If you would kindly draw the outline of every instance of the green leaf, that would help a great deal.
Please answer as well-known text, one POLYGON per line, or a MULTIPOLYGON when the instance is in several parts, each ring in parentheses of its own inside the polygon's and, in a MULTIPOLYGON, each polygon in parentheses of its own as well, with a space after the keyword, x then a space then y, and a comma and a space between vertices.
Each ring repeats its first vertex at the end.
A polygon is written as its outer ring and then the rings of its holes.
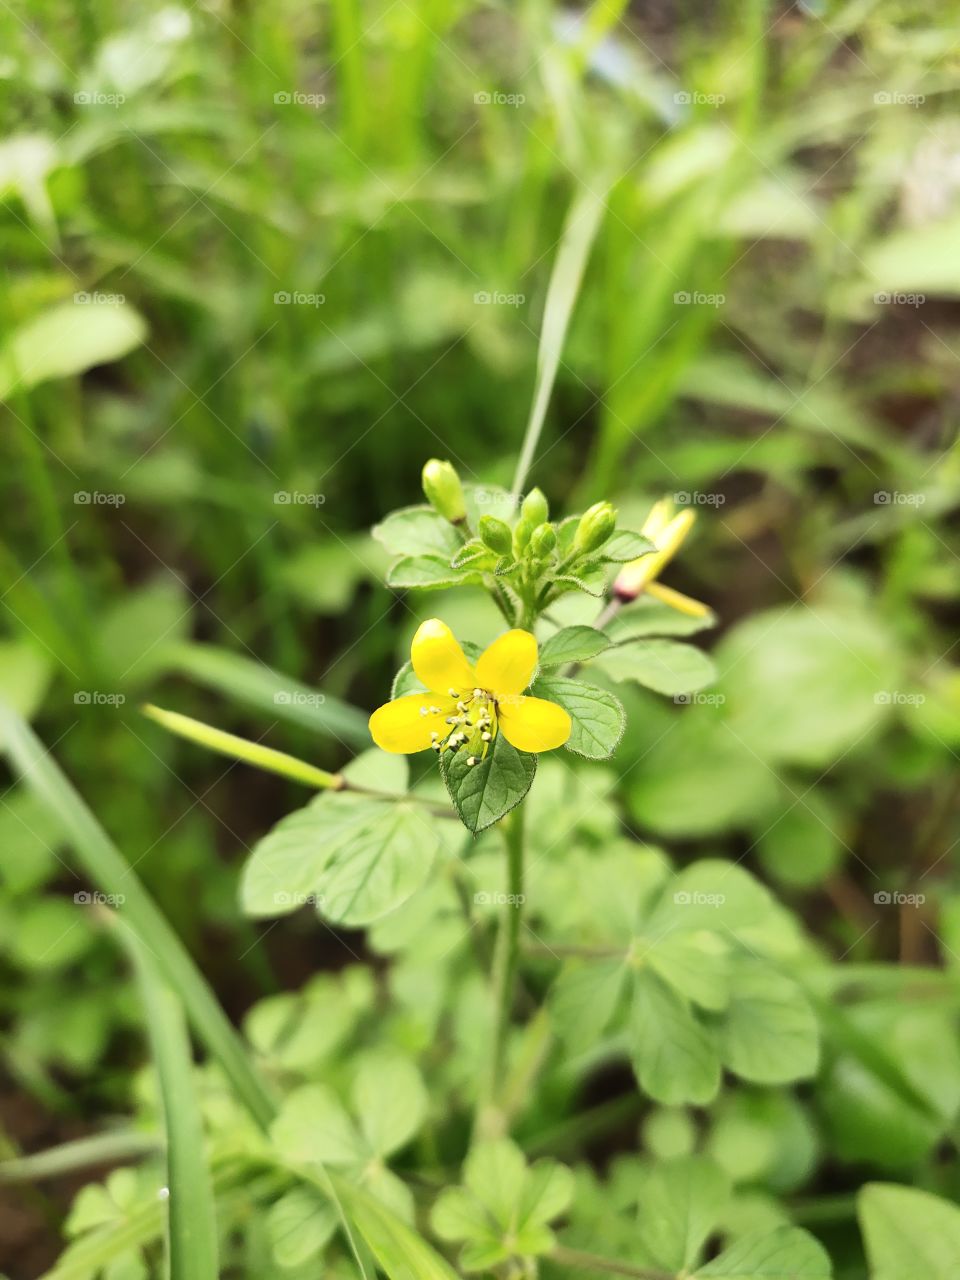
POLYGON ((570 1169, 551 1159, 542 1159, 530 1166, 519 1203, 516 1207, 521 1232, 533 1227, 545 1226, 566 1211, 572 1199, 574 1187, 574 1178, 570 1169))
POLYGON ((716 679, 716 670, 710 657, 694 646, 667 639, 633 640, 607 650, 598 665, 614 679, 619 681, 632 680, 659 693, 672 696, 682 701, 678 695, 687 695, 702 688, 716 679))
POLYGON ((521 801, 531 786, 536 770, 537 756, 518 751, 508 743, 501 731, 496 737, 486 759, 472 766, 467 764, 468 754, 465 750, 443 753, 440 758, 441 772, 451 798, 465 826, 476 835, 502 817, 521 801))
POLYGON ((432 1248, 383 1203, 342 1177, 331 1173, 330 1181, 343 1210, 372 1252, 389 1280, 457 1280, 456 1274, 432 1248))
POLYGON ((648 595, 641 595, 637 600, 626 606, 606 624, 605 630, 614 643, 647 636, 686 636, 714 626, 716 622, 715 615, 710 611, 703 615, 692 615, 683 613, 648 595))
POLYGON ((472 1148, 464 1164, 464 1183, 477 1200, 488 1208, 498 1223, 504 1226, 512 1222, 527 1181, 527 1166, 522 1151, 510 1139, 480 1142, 472 1148))
POLYGON ((409 897, 426 879, 440 843, 435 819, 411 802, 380 802, 364 796, 338 792, 322 794, 304 808, 288 815, 256 845, 244 869, 241 894, 245 913, 256 916, 277 916, 307 904, 314 905, 326 919, 342 924, 364 925, 389 913, 409 897))
POLYGON ((960 1207, 926 1191, 892 1184, 868 1183, 858 1194, 858 1216, 863 1234, 869 1266, 869 1280, 945 1280, 955 1280, 960 1273, 960 1207))
POLYGON ((690 1280, 832 1280, 832 1267, 828 1255, 816 1239, 805 1231, 791 1227, 783 1227, 770 1232, 755 1232, 743 1237, 710 1262, 696 1271, 690 1280))
POLYGON ((270 1128, 271 1139, 283 1158, 298 1164, 318 1163, 349 1167, 361 1165, 370 1155, 369 1149, 339 1100, 329 1087, 311 1083, 293 1090, 284 1100, 279 1113, 270 1128))
POLYGON ((32 717, 41 704, 50 679, 50 662, 31 642, 15 640, 11 641, 0 641, 0 697, 26 718, 32 717))
POLYGON ((720 1052, 725 1065, 745 1079, 762 1084, 781 1084, 815 1075, 819 1058, 819 1040, 817 1020, 803 992, 797 984, 768 967, 751 960, 741 959, 734 968, 731 980, 731 996, 725 1019, 720 1029, 720 1052))
POLYGON ((362 1131, 372 1151, 379 1157, 386 1156, 405 1145, 421 1126, 426 1115, 428 1100, 422 1077, 413 1063, 394 1052, 385 1049, 371 1052, 363 1057, 353 1088, 353 1101, 362 1131))
POLYGON ((600 549, 600 554, 604 560, 615 563, 625 563, 636 559, 655 550, 655 544, 648 538, 640 534, 625 530, 618 529, 608 541, 604 543, 600 549))
POLYGON ((442 1240, 454 1242, 473 1239, 489 1242, 494 1237, 492 1220, 485 1207, 467 1189, 460 1187, 448 1187, 442 1191, 431 1211, 431 1227, 442 1240))
POLYGON ((275 1261, 280 1267, 295 1268, 311 1261, 319 1255, 332 1237, 338 1224, 338 1216, 334 1206, 310 1187, 299 1186, 285 1193, 271 1206, 266 1215, 267 1229, 275 1261))
POLYGON ((862 740, 886 713, 885 693, 898 688, 900 658, 874 615, 860 611, 797 606, 761 613, 740 624, 721 643, 716 653, 729 728, 762 759, 816 766, 826 765, 862 740))
POLYGON ((394 511, 371 530, 373 536, 394 555, 414 557, 428 555, 445 558, 448 566, 451 558, 462 549, 462 540, 450 522, 428 505, 416 505, 394 511))
POLYGON ((723 1010, 729 1002, 728 947, 716 934, 704 931, 691 934, 673 934, 656 941, 645 955, 646 962, 680 994, 701 1007, 715 1011, 723 1010))
POLYGON ((436 555, 405 556, 391 566, 386 575, 387 586, 397 589, 437 589, 461 585, 475 584, 480 581, 479 575, 468 568, 455 570, 448 559, 436 555))
POLYGON ((641 1244, 657 1266, 671 1272, 687 1271, 694 1266, 708 1237, 715 1231, 722 1217, 731 1193, 730 1181, 716 1163, 702 1156, 688 1156, 656 1164, 644 1180, 639 1193, 639 1235, 641 1244))
POLYGON ((612 959, 608 961, 585 963, 572 963, 561 972, 550 993, 550 1008, 551 1018, 561 1038, 572 1047, 590 1046, 596 1042, 612 1019, 621 996, 627 971, 624 960, 612 959))
POLYGON ((636 973, 634 995, 629 1026, 631 1056, 640 1087, 653 1099, 666 1105, 676 1105, 684 1103, 706 1104, 714 1098, 720 1086, 720 1065, 713 1034, 697 1017, 687 1002, 655 974, 646 969, 636 973))
POLYGON ((734 862, 712 858, 698 860, 684 868, 665 886, 651 916, 644 924, 644 933, 655 940, 673 932, 688 933, 703 930, 717 932, 724 936, 736 935, 739 931, 764 922, 772 908, 772 899, 765 887, 741 866, 734 862))
POLYGON ((189 643, 176 646, 167 656, 171 669, 182 673, 223 695, 261 710, 274 719, 282 719, 354 747, 365 748, 371 744, 366 714, 330 694, 320 694, 311 687, 273 670, 257 659, 206 644, 189 643))
POLYGON ((626 721, 624 709, 618 698, 608 691, 580 681, 556 676, 538 678, 532 689, 534 695, 555 702, 568 711, 572 720, 572 731, 566 747, 575 753, 594 760, 606 759, 612 754, 622 737, 626 721))
POLYGON ((143 343, 147 333, 145 321, 133 307, 124 304, 62 303, 17 328, 0 351, 0 399, 5 399, 18 387, 29 389, 49 379, 72 376, 93 367, 119 359, 143 343))
POLYGON ((378 819, 383 804, 361 795, 346 793, 325 793, 314 798, 308 805, 287 815, 265 836, 256 843, 244 867, 241 882, 241 899, 244 913, 257 917, 271 917, 291 913, 315 898, 319 882, 330 860, 339 848, 378 819))
POLYGON ((548 638, 541 648, 539 654, 539 664, 541 668, 589 660, 607 648, 610 642, 605 634, 593 627, 581 625, 564 628, 548 638))

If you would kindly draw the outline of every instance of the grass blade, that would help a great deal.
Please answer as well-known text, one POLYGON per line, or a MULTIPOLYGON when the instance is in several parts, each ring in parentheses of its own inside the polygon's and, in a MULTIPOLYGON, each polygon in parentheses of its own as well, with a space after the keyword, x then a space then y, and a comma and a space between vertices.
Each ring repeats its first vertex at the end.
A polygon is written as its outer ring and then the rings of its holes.
POLYGON ((331 695, 323 694, 254 660, 211 645, 185 643, 173 647, 170 659, 171 668, 226 696, 308 729, 336 739, 349 746, 365 748, 371 746, 366 713, 331 695))
POLYGON ((520 497, 534 459, 556 375, 574 304, 578 295, 588 255, 598 230, 606 201, 606 190, 599 194, 585 186, 577 195, 568 214, 548 287, 541 330, 533 401, 512 486, 515 497, 520 497))
POLYGON ((180 1003, 158 975, 157 961, 121 922, 121 928, 137 970, 160 1089, 166 1133, 168 1196, 167 1250, 168 1271, 173 1280, 216 1280, 218 1273, 216 1219, 214 1197, 205 1157, 202 1118, 194 1086, 192 1051, 180 1003))
POLYGON ((124 895, 124 918, 141 943, 156 957, 167 981, 180 997, 196 1033, 223 1068, 238 1095, 260 1125, 268 1126, 275 1108, 265 1086, 251 1064, 242 1043, 186 949, 105 831, 23 718, 0 701, 0 741, 19 775, 58 818, 85 872, 104 894, 124 895))

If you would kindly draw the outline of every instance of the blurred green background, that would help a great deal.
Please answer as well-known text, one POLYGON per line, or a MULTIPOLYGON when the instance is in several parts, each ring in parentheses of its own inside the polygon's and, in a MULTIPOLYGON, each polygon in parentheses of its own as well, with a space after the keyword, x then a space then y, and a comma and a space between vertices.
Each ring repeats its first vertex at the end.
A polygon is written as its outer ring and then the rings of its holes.
MULTIPOLYGON (((265 929, 243 921, 236 906, 237 871, 250 844, 302 796, 293 788, 173 741, 138 713, 150 698, 333 767, 366 744, 365 713, 381 700, 417 619, 436 610, 430 596, 389 592, 368 526, 394 506, 416 501, 423 459, 448 456, 472 483, 509 483, 531 402, 545 292, 568 210, 578 198, 605 201, 532 474, 558 512, 610 496, 637 522, 661 494, 698 507, 698 527, 668 579, 720 614, 715 693, 678 706, 637 689, 629 695, 631 730, 617 762, 624 823, 679 854, 731 853, 769 878, 835 956, 958 964, 960 916, 955 870, 960 732, 957 419, 960 270, 960 114, 956 3, 601 3, 585 8, 403 0, 153 6, 37 0, 0 7, 0 226, 2 230, 0 688, 35 724, 202 963, 232 1015, 359 949, 298 914, 265 929), (900 910, 876 894, 923 893, 925 910, 900 910)), ((50 1144, 127 1102, 131 1066, 141 1060, 135 1003, 66 853, 39 806, 8 780, 0 809, 0 1128, 10 1151, 50 1144)), ((878 1157, 849 1080, 837 1077, 824 1109, 838 1149, 854 1162, 878 1157)), ((496 628, 495 617, 450 598, 443 615, 480 641, 496 628)), ((36 1243, 32 1210, 6 1228, 25 1258, 36 1243)), ((912 1131, 897 1150, 909 1167, 933 1141, 912 1131)), ((960 1095, 960 1066, 949 1059, 942 1089, 960 1095)), ((920 1032, 902 1050, 930 1063, 920 1032)))

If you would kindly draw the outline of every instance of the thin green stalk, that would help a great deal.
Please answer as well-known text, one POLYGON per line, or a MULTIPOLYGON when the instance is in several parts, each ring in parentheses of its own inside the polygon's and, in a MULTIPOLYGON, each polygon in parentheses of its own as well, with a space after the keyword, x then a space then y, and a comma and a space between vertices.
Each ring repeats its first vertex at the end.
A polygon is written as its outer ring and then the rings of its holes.
POLYGON ((342 776, 318 768, 289 754, 275 750, 206 724, 192 717, 147 704, 142 708, 145 715, 171 732, 221 754, 244 761, 258 768, 322 789, 340 789, 345 785, 342 776))
POLYGON ((159 1134, 132 1130, 117 1130, 93 1135, 61 1144, 42 1152, 13 1158, 0 1162, 0 1183, 30 1182, 56 1177, 94 1166, 123 1163, 140 1159, 158 1151, 162 1144, 159 1134))
POLYGON ((204 1149, 203 1123, 194 1080, 191 1047, 179 1000, 158 976, 152 957, 129 929, 121 929, 134 960, 144 1001, 153 1056, 159 1081, 166 1134, 168 1196, 167 1247, 168 1273, 172 1280, 216 1280, 218 1273, 218 1247, 214 1196, 204 1149))
POLYGON ((263 1129, 268 1126, 275 1112, 274 1102, 213 993, 181 941, 105 831, 25 721, 12 709, 0 700, 0 740, 16 771, 54 814, 58 815, 86 875, 103 892, 121 898, 125 921, 156 960, 168 981, 179 995, 195 1031, 221 1065, 241 1100, 263 1129))
POLYGON ((477 1120, 477 1133, 486 1136, 500 1125, 497 1110, 500 1099, 505 1051, 513 1004, 518 956, 524 879, 524 841, 523 808, 522 802, 504 819, 508 878, 507 892, 502 910, 491 974, 494 1000, 494 1026, 486 1075, 481 1089, 477 1120))
MULTIPOLYGON (((144 714, 169 731, 218 753, 304 784, 323 790, 349 791, 386 801, 396 802, 401 796, 354 784, 342 774, 325 771, 295 757, 211 726, 192 717, 147 704, 143 708, 144 714)), ((457 815, 452 806, 439 804, 413 795, 402 796, 405 801, 421 805, 437 816, 453 819, 457 815)))

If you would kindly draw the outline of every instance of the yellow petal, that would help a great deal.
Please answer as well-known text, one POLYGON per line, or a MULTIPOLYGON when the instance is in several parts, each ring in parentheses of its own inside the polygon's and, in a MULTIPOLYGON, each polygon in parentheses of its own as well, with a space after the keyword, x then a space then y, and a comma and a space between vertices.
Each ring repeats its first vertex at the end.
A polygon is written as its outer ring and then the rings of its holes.
POLYGON ((537 641, 529 631, 513 629, 498 637, 483 653, 477 662, 476 673, 478 686, 489 691, 506 694, 520 694, 530 683, 537 666, 537 641))
POLYGON ((563 745, 569 737, 571 730, 571 720, 567 711, 551 701, 528 696, 509 698, 498 704, 498 717, 500 729, 509 743, 519 750, 531 753, 536 753, 553 749, 563 745))
POLYGON ((449 729, 444 718, 452 712, 455 706, 453 699, 432 694, 414 694, 396 699, 378 708, 369 718, 369 729, 374 741, 382 750, 396 754, 415 753, 431 746, 431 733, 436 732, 443 736, 449 729))
POLYGON ((447 625, 438 619, 430 619, 422 623, 414 637, 411 647, 411 659, 414 670, 420 682, 437 694, 447 697, 452 689, 461 695, 472 690, 476 683, 474 672, 463 651, 447 625))
POLYGON ((673 501, 667 497, 657 501, 651 509, 641 529, 643 535, 655 541, 658 535, 669 521, 673 507, 673 501))

